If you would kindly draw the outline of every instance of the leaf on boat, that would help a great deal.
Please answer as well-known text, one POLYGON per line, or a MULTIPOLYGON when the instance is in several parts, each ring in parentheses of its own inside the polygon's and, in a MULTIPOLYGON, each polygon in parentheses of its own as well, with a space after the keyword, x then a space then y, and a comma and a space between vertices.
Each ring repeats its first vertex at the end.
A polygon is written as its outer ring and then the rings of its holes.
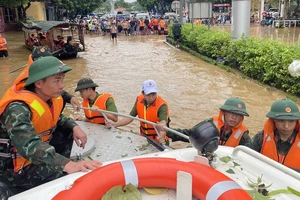
POLYGON ((258 192, 254 190, 246 190, 248 193, 253 199, 254 200, 276 200, 268 196, 264 196, 258 192))
POLYGON ((123 188, 121 187, 123 186, 116 186, 112 188, 108 191, 106 193, 101 199, 102 200, 142 200, 142 199, 141 195, 138 189, 130 183, 123 188))
POLYGON ((122 130, 118 130, 118 133, 121 134, 122 134, 122 130))
POLYGON ((269 192, 267 196, 271 196, 279 194, 291 194, 292 192, 287 189, 276 189, 278 190, 274 190, 270 192, 269 192))
POLYGON ((121 157, 127 157, 129 155, 127 154, 122 154, 121 157))
POLYGON ((231 169, 226 170, 226 172, 230 174, 235 174, 235 172, 231 169))
POLYGON ((231 161, 232 160, 230 156, 223 156, 225 157, 221 157, 220 160, 221 161, 225 163, 227 163, 231 161))
POLYGON ((287 188, 288 190, 289 191, 297 196, 299 196, 300 198, 300 192, 288 186, 287 188))
POLYGON ((234 166, 233 167, 241 166, 241 165, 233 161, 234 166))

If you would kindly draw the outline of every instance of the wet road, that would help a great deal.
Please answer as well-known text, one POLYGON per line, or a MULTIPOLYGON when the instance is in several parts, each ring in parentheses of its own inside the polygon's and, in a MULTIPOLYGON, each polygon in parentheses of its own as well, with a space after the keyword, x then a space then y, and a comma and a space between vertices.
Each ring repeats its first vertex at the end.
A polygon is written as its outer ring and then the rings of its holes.
MULTIPOLYGON (((254 81, 246 80, 236 73, 227 72, 224 70, 209 64, 185 52, 173 48, 163 43, 165 37, 161 36, 134 36, 130 37, 120 36, 117 44, 113 44, 108 37, 94 36, 95 37, 86 36, 87 51, 79 54, 79 58, 63 61, 74 69, 66 75, 65 81, 65 90, 80 98, 79 94, 74 92, 75 87, 78 80, 83 77, 90 77, 100 86, 96 91, 110 93, 114 96, 119 112, 125 114, 129 113, 135 101, 136 96, 140 94, 143 81, 151 78, 157 82, 159 93, 169 104, 171 117, 171 127, 190 128, 199 122, 218 114, 219 107, 224 103, 227 98, 237 96, 245 101, 250 117, 245 119, 245 123, 249 129, 251 135, 262 129, 266 119, 265 115, 274 101, 285 97, 285 93, 272 88, 258 85, 254 81)), ((12 83, 18 72, 9 74, 10 71, 24 65, 30 52, 23 46, 23 37, 22 33, 13 33, 9 32, 4 35, 8 41, 10 58, 6 59, 0 60, 0 78, 1 84, 0 93, 1 97, 5 91, 12 83)), ((126 129, 137 131, 139 130, 137 122, 126 126, 126 129)), ((83 113, 75 113, 71 110, 66 109, 66 115, 74 116, 83 115, 83 113)))

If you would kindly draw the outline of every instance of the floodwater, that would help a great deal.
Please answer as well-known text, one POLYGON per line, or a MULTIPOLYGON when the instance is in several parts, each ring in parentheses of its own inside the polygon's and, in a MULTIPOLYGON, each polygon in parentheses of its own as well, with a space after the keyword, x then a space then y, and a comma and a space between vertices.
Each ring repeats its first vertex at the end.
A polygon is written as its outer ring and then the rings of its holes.
MULTIPOLYGON (((265 115, 274 101, 286 97, 285 93, 270 87, 258 85, 253 81, 244 79, 237 73, 228 72, 213 65, 207 63, 183 51, 174 48, 164 43, 165 36, 132 36, 131 37, 119 36, 117 44, 113 44, 109 37, 97 36, 87 36, 85 39, 87 51, 78 55, 78 58, 70 60, 63 61, 74 69, 67 73, 65 80, 65 90, 81 99, 78 93, 73 93, 78 80, 84 77, 90 77, 100 86, 96 91, 110 93, 114 96, 119 113, 128 114, 134 104, 136 97, 140 94, 143 81, 151 78, 157 82, 159 93, 169 104, 171 118, 171 122, 170 126, 174 128, 190 128, 199 122, 207 118, 217 115, 220 107, 228 97, 239 97, 245 101, 250 117, 245 117, 245 123, 252 135, 261 130, 266 119, 265 115)), ((19 32, 8 32, 3 35, 8 41, 10 58, 6 59, 0 59, 0 80, 1 84, 0 93, 1 96, 11 84, 20 71, 9 74, 9 72, 25 64, 30 51, 25 48, 23 41, 23 34, 19 32)), ((138 122, 135 122, 123 128, 139 132, 138 122)), ((72 117, 84 114, 82 113, 76 113, 66 107, 65 114, 72 117)), ((174 147, 182 147, 179 145, 173 144, 174 147)))

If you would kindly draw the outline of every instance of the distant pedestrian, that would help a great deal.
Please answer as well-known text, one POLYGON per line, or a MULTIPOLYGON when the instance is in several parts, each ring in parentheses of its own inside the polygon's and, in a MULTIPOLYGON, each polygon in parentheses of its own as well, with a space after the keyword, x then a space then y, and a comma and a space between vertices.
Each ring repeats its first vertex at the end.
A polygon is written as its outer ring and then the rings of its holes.
POLYGON ((176 48, 180 47, 179 46, 179 40, 181 36, 181 24, 177 22, 179 21, 177 20, 176 18, 172 27, 172 31, 174 38, 176 48))
POLYGON ((7 42, 5 38, 1 36, 3 35, 0 33, 0 57, 4 57, 2 56, 8 57, 7 44, 7 42))
POLYGON ((117 28, 115 20, 112 24, 111 29, 111 37, 112 41, 117 43, 117 28))

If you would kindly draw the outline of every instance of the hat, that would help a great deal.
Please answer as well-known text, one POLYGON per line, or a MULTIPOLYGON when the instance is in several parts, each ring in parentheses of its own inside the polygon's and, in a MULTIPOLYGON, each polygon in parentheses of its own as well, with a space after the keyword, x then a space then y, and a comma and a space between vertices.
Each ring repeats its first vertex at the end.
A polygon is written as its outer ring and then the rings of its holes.
POLYGON ((32 51, 32 59, 35 60, 41 57, 52 56, 51 50, 46 46, 38 46, 40 47, 35 47, 32 51))
POLYGON ((245 116, 249 116, 248 112, 247 112, 245 103, 240 99, 237 97, 232 97, 234 98, 229 98, 225 101, 224 105, 223 105, 218 109, 225 111, 226 111, 237 114, 245 116))
POLYGON ((292 101, 287 99, 283 99, 281 100, 275 101, 272 105, 270 110, 267 114, 266 117, 273 119, 282 120, 299 120, 300 118, 300 113, 298 107, 295 102, 292 101))
POLYGON ((85 89, 90 88, 99 87, 98 85, 94 83, 92 79, 88 78, 83 78, 79 80, 77 84, 77 86, 75 90, 75 92, 85 89))
POLYGON ((156 93, 158 92, 156 83, 154 83, 156 82, 152 80, 148 80, 143 82, 142 91, 147 95, 151 93, 156 93))
POLYGON ((60 73, 64 73, 70 71, 72 68, 68 66, 61 61, 55 57, 51 56, 45 56, 47 57, 42 57, 33 62, 30 66, 28 73, 28 78, 25 84, 25 87, 34 83, 37 81, 41 80, 50 76, 60 73))

